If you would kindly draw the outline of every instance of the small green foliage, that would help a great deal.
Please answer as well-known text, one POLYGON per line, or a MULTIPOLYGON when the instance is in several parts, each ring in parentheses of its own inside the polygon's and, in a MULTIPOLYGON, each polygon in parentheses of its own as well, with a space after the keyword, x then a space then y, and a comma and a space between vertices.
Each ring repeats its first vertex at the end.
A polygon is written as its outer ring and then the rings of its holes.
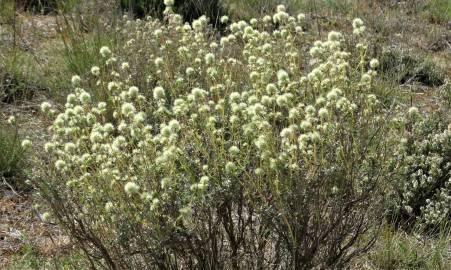
POLYGON ((447 23, 451 22, 451 1, 447 0, 428 0, 425 6, 424 7, 423 13, 426 18, 430 21, 434 23, 447 23))
POLYGON ((374 248, 365 258, 365 265, 370 267, 358 269, 380 269, 389 270, 406 269, 449 270, 449 266, 450 256, 447 251, 451 243, 450 232, 449 228, 441 230, 444 231, 438 235, 429 235, 419 228, 415 228, 410 234, 396 229, 389 225, 385 225, 381 232, 379 239, 374 248))
POLYGON ((21 142, 18 135, 17 128, 16 128, 10 124, 0 122, 0 177, 7 179, 10 184, 18 184, 19 179, 22 175, 24 162, 24 150, 21 146, 21 142))
POLYGON ((0 102, 13 103, 28 100, 35 96, 37 92, 45 90, 45 87, 41 86, 41 82, 36 69, 36 65, 32 56, 19 50, 14 49, 4 53, 0 52, 0 102))
POLYGON ((59 251, 51 257, 45 256, 41 254, 29 243, 23 245, 20 249, 6 266, 4 270, 42 270, 40 269, 57 270, 61 269, 70 270, 86 270, 91 268, 87 261, 83 258, 82 251, 75 247, 65 248, 63 252, 59 251))

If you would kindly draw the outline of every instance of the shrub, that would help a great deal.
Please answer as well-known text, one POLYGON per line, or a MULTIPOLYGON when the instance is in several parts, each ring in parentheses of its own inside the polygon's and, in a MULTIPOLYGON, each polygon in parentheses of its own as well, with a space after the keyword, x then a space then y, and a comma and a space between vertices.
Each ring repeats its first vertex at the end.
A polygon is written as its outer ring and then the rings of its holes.
POLYGON ((444 84, 444 76, 439 68, 432 62, 428 60, 420 60, 412 56, 395 51, 387 51, 381 53, 381 71, 383 76, 387 79, 396 81, 400 84, 407 84, 417 82, 427 86, 436 87, 444 84))
POLYGON ((36 74, 36 68, 34 65, 33 59, 28 55, 17 50, 10 50, 12 51, 7 51, 5 55, 0 54, 0 102, 13 103, 31 99, 37 95, 35 94, 39 91, 45 90, 45 87, 41 86, 41 82, 36 74))
POLYGON ((404 136, 400 136, 400 146, 397 150, 395 161, 398 177, 395 183, 395 188, 398 193, 397 210, 402 220, 419 221, 427 225, 435 225, 448 224, 451 216, 450 208, 451 202, 451 122, 447 115, 449 115, 449 108, 443 111, 435 112, 433 114, 423 118, 419 113, 416 108, 411 108, 404 125, 404 136))
MULTIPOLYGON (((354 56, 344 50, 344 35, 332 31, 326 41, 317 41, 307 52, 306 35, 300 26, 305 16, 290 17, 280 5, 276 14, 247 22, 232 23, 221 39, 209 28, 205 17, 184 25, 180 15, 169 13, 165 21, 153 20, 125 21, 119 28, 123 42, 118 55, 105 46, 99 50, 104 62, 92 68, 90 76, 73 76, 74 92, 67 96, 65 111, 56 116, 52 127, 53 139, 44 146, 50 158, 45 177, 35 183, 51 210, 45 218, 53 218, 78 242, 89 259, 110 269, 175 268, 224 269, 264 269, 269 267, 283 269, 340 268, 373 244, 374 235, 364 235, 379 222, 379 179, 384 174, 385 144, 384 132, 385 112, 371 89, 378 61, 373 59, 368 71, 363 37, 354 56), (354 64, 348 59, 360 59, 354 64)), ((364 24, 358 19, 353 22, 356 36, 364 35, 364 24)), ((44 112, 52 111, 48 104, 42 104, 44 112)))
POLYGON ((20 176, 22 176, 22 170, 24 162, 24 150, 21 145, 21 142, 18 135, 17 128, 5 123, 0 122, 0 152, 2 153, 0 156, 0 176, 1 180, 5 179, 16 188, 20 182, 20 176))

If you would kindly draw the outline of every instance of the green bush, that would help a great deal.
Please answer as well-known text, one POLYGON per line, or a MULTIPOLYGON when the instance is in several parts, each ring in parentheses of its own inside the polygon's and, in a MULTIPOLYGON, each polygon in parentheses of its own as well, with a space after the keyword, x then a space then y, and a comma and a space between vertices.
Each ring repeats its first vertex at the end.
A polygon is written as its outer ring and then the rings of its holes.
POLYGON ((410 84, 415 82, 420 83, 426 86, 436 87, 444 84, 445 77, 437 66, 432 62, 428 60, 419 59, 415 57, 395 51, 385 51, 380 54, 381 66, 381 71, 384 78, 389 80, 398 82, 400 84, 410 84))
MULTIPOLYGON (((352 55, 343 49, 345 37, 337 32, 331 32, 326 40, 309 44, 311 51, 299 50, 310 34, 302 31, 304 16, 292 17, 280 5, 276 14, 257 19, 232 23, 220 40, 202 16, 187 26, 178 14, 168 14, 167 20, 124 20, 117 30, 121 34, 118 54, 107 47, 100 48, 101 63, 91 69, 90 75, 72 77, 74 92, 68 95, 64 111, 55 117, 52 127, 53 139, 44 145, 49 157, 45 177, 36 181, 36 186, 50 210, 42 216, 54 220, 77 241, 90 260, 111 269, 266 269, 271 267, 281 269, 344 268, 354 258, 369 248, 374 241, 373 229, 380 221, 379 181, 385 174, 386 145, 385 126, 386 114, 372 88, 378 61, 366 59, 363 22, 359 19, 354 20, 355 35, 360 42, 352 55), (354 64, 348 59, 360 59, 354 64)), ((42 110, 51 114, 51 105, 43 103, 42 110)))
POLYGON ((20 176, 22 176, 24 161, 24 150, 21 145, 21 142, 18 135, 17 129, 8 124, 0 122, 0 153, 2 153, 0 156, 0 174, 1 178, 8 180, 9 183, 15 186, 20 182, 20 176))
POLYGON ((14 103, 29 100, 36 96, 38 92, 43 92, 47 89, 43 84, 39 74, 37 65, 33 56, 18 49, 13 49, 0 52, 0 102, 9 103, 14 103))

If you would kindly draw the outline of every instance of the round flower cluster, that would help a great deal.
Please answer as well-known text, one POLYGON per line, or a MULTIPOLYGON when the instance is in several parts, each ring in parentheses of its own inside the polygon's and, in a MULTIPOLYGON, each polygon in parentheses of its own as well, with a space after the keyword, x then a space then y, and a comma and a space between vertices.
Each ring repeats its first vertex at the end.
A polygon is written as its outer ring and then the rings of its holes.
POLYGON ((360 35, 365 32, 366 28, 364 25, 363 21, 359 18, 355 18, 357 19, 354 19, 352 25, 354 30, 353 33, 357 35, 360 35))

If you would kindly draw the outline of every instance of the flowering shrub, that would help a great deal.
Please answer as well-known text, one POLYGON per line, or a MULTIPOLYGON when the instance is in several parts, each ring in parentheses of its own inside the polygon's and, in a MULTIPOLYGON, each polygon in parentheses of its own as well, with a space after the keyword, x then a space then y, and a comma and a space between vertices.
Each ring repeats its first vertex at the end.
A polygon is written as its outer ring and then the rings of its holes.
MULTIPOLYGON (((74 92, 68 96, 64 112, 57 115, 52 126, 53 139, 44 146, 50 158, 46 177, 36 183, 42 197, 47 201, 51 211, 45 217, 55 219, 77 240, 89 259, 110 269, 177 268, 224 269, 264 269, 269 267, 301 269, 342 267, 372 244, 373 237, 361 237, 375 225, 379 206, 378 180, 383 172, 383 161, 385 156, 384 111, 371 89, 379 61, 366 59, 363 21, 354 20, 356 38, 360 41, 354 56, 345 50, 345 35, 331 31, 326 41, 316 41, 308 52, 308 34, 302 30, 305 16, 292 17, 279 6, 275 15, 230 24, 227 33, 219 39, 209 27, 206 16, 184 25, 180 16, 169 11, 164 22, 151 19, 124 22, 120 29, 124 50, 116 54, 105 46, 99 51, 105 62, 93 67, 88 78, 73 77, 74 92)), ((53 115, 52 105, 44 103, 41 110, 53 115)))
MULTIPOLYGON (((416 108, 410 108, 406 122, 405 133, 400 142, 400 146, 397 150, 395 163, 399 178, 395 184, 398 194, 399 199, 397 206, 399 213, 405 218, 416 219, 425 224, 430 225, 438 225, 446 223, 450 221, 451 215, 450 209, 451 203, 451 122, 447 118, 449 115, 449 109, 444 102, 441 111, 432 114, 428 117, 422 117, 416 108)), ((445 92, 442 95, 444 99, 449 93, 445 92)), ((443 89, 449 91, 450 89, 445 85, 443 89)))

